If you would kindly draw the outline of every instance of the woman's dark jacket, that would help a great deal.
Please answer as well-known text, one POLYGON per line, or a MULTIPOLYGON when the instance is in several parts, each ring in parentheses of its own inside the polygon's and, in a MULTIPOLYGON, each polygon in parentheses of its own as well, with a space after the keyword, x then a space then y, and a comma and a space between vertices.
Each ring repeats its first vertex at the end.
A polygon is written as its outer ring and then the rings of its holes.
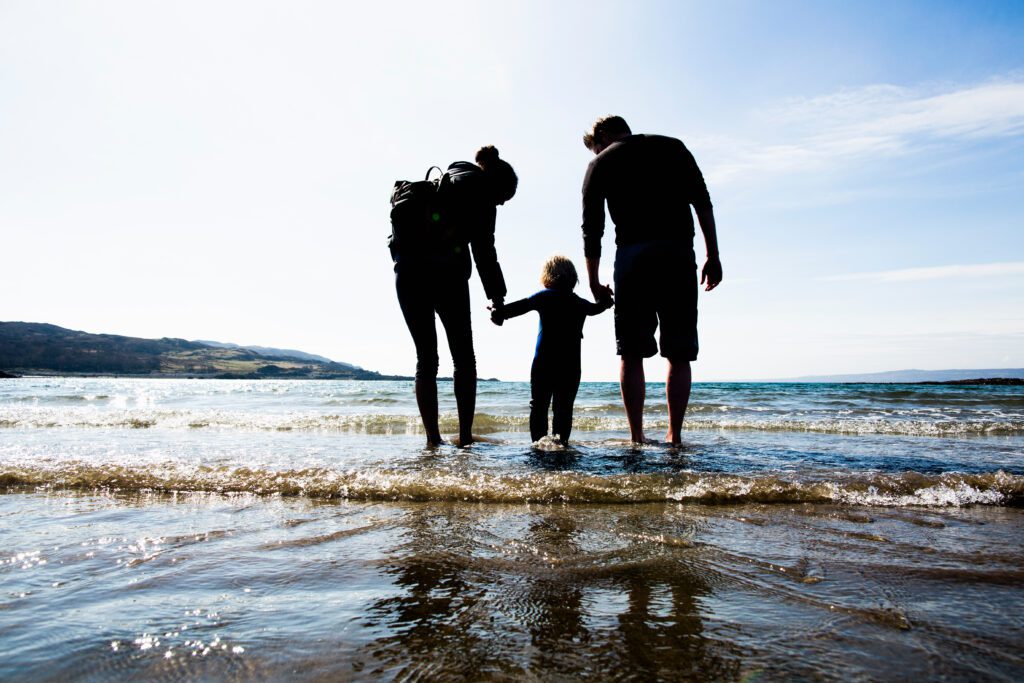
POLYGON ((411 268, 445 272, 462 272, 467 280, 471 274, 470 247, 488 300, 504 298, 507 290, 495 248, 495 232, 496 210, 494 191, 486 174, 476 164, 460 161, 449 166, 438 192, 443 235, 428 247, 409 253, 405 251, 394 254, 397 269, 411 268))

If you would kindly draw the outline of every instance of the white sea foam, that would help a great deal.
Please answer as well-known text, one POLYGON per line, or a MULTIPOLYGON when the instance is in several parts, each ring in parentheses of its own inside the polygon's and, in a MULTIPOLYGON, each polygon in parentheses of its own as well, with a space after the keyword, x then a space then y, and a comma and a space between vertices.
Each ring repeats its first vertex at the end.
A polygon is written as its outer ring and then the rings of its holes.
MULTIPOLYGON (((302 412, 268 412, 188 409, 179 410, 141 409, 107 410, 72 407, 8 406, 0 409, 0 428, 93 428, 232 429, 236 430, 353 432, 368 434, 417 434, 421 432, 419 415, 407 413, 361 413, 341 414, 302 412)), ((767 416, 743 419, 724 417, 717 419, 694 417, 685 421, 684 430, 737 430, 928 436, 976 435, 1024 435, 1024 420, 979 418, 962 420, 852 419, 798 419, 767 416)), ((529 431, 529 417, 524 414, 499 414, 477 413, 473 429, 480 434, 529 431)), ((573 429, 577 432, 600 431, 629 431, 625 417, 582 415, 574 420, 573 429)), ((456 413, 445 413, 440 416, 442 431, 456 431, 459 425, 456 413)), ((649 430, 667 430, 668 420, 654 416, 644 420, 649 430)))
POLYGON ((576 472, 524 472, 497 474, 477 470, 425 469, 399 470, 385 468, 273 470, 231 466, 213 467, 170 462, 136 466, 120 464, 87 464, 75 460, 42 465, 0 465, 0 485, 19 491, 28 488, 184 492, 243 493, 360 500, 467 501, 498 503, 550 502, 571 503, 703 503, 708 504, 828 502, 855 505, 894 506, 948 506, 1018 504, 1024 500, 1024 476, 1005 473, 924 475, 919 473, 850 475, 835 479, 707 473, 598 475, 576 472))

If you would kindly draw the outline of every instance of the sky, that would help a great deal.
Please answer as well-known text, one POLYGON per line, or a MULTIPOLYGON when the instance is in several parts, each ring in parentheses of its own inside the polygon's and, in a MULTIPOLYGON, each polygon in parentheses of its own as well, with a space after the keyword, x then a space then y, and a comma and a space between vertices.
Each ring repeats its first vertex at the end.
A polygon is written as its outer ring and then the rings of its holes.
MULTIPOLYGON (((1024 367, 1024 4, 1017 2, 565 2, 472 3, 468 2, 40 2, 0 0, 0 320, 46 322, 87 332, 213 340, 299 349, 386 373, 412 374, 415 352, 397 303, 387 245, 390 189, 396 179, 418 179, 430 166, 471 159, 477 147, 493 143, 521 177, 517 196, 498 211, 496 244, 512 300, 537 292, 540 266, 550 254, 565 253, 583 273, 579 191, 590 155, 580 138, 597 117, 618 113, 637 131, 683 139, 703 170, 714 202, 725 278, 720 287, 699 297, 701 354, 693 369, 697 381, 777 378, 904 369, 1024 367)), ((477 275, 471 283, 478 374, 510 380, 528 378, 537 326, 532 314, 493 327, 477 275)), ((583 379, 617 379, 611 313, 587 321, 583 350, 583 379)), ((610 283, 614 243, 610 228, 605 237, 601 277, 610 283)), ((648 361, 648 380, 661 379, 663 361, 648 361)), ((442 342, 442 375, 452 370, 442 342)))

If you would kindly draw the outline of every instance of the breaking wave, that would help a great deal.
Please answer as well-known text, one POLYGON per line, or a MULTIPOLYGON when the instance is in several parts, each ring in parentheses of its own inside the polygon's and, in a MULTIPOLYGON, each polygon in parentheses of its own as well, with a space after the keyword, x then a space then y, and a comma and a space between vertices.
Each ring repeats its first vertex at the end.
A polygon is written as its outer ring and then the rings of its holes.
MULTIPOLYGON (((406 434, 421 433, 419 417, 412 414, 363 413, 359 414, 261 413, 218 411, 133 409, 121 411, 77 410, 43 408, 30 410, 12 409, 0 411, 0 428, 109 428, 226 429, 272 431, 308 431, 351 432, 369 434, 406 434)), ((696 416, 686 419, 684 430, 736 430, 928 436, 1024 435, 1024 419, 993 419, 988 415, 966 420, 943 419, 865 418, 797 418, 773 415, 740 418, 696 416)), ((482 434, 529 431, 529 419, 526 414, 504 415, 480 413, 474 419, 474 431, 482 434)), ((624 417, 587 414, 585 410, 574 418, 574 430, 580 432, 607 431, 626 431, 628 426, 624 417)), ((664 431, 669 425, 664 416, 651 415, 646 418, 647 428, 664 431)), ((441 428, 445 431, 458 431, 457 415, 450 413, 441 416, 441 428)))
POLYGON ((895 474, 862 473, 833 478, 789 478, 777 475, 740 475, 716 473, 628 474, 601 476, 577 472, 533 472, 497 474, 433 469, 414 470, 382 469, 349 470, 314 468, 281 471, 233 466, 218 467, 167 463, 138 466, 67 461, 50 466, 28 465, 0 465, 0 485, 11 491, 42 488, 136 492, 189 492, 238 493, 360 500, 415 501, 464 501, 486 503, 554 503, 577 504, 695 503, 708 504, 772 503, 828 503, 881 506, 913 506, 1024 505, 1024 476, 999 471, 979 474, 949 473, 931 475, 914 472, 895 474))

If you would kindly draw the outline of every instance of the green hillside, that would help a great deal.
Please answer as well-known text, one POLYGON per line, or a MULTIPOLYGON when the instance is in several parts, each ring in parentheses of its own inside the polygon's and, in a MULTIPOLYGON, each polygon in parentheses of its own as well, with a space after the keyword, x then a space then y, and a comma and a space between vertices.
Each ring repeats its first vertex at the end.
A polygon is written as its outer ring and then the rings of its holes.
POLYGON ((0 371, 12 374, 64 374, 162 376, 187 377, 348 379, 372 380, 379 379, 403 379, 360 369, 344 364, 261 354, 245 348, 223 348, 175 338, 147 339, 105 334, 92 334, 43 323, 0 322, 0 371))

